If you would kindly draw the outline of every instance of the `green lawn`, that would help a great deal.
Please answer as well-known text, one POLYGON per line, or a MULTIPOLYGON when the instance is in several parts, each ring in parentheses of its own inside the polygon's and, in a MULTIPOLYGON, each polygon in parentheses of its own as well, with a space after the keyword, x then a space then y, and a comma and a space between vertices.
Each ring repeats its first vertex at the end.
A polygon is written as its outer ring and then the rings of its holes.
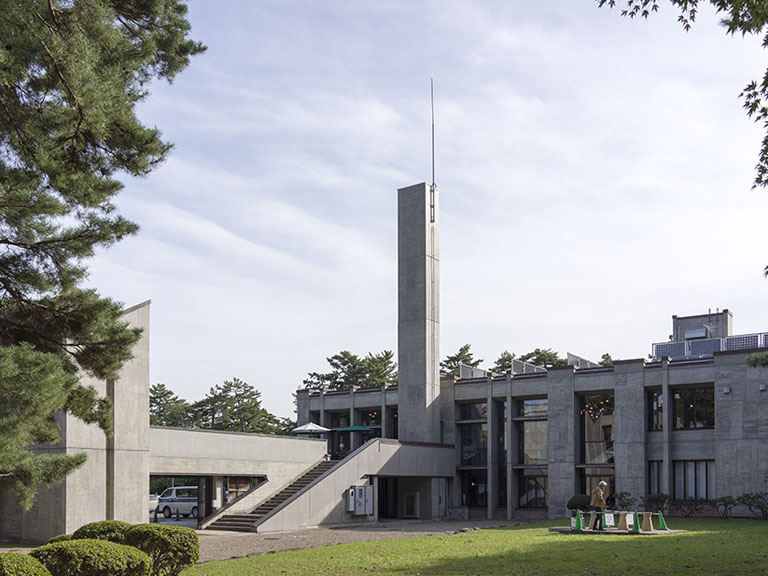
POLYGON ((650 575, 665 574, 768 574, 768 521, 733 519, 691 519, 671 518, 668 523, 673 528, 688 531, 680 535, 634 537, 622 536, 553 534, 548 532, 548 526, 564 524, 555 522, 533 524, 522 527, 478 531, 456 534, 350 544, 279 553, 198 565, 183 572, 181 576, 298 575, 314 576, 371 574, 394 575, 462 575, 517 574, 531 575, 570 574, 650 575))

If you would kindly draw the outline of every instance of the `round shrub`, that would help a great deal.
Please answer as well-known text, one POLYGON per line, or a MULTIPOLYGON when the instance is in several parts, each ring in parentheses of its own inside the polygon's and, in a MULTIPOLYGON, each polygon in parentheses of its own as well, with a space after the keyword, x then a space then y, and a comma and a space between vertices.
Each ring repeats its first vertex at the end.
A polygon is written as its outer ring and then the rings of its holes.
POLYGON ((0 553, 0 576, 51 576, 51 573, 36 559, 26 554, 14 553, 0 553))
POLYGON ((67 541, 72 539, 72 535, 70 534, 63 534, 52 537, 45 543, 48 544, 54 543, 56 542, 67 541))
POLYGON ((115 520, 104 520, 83 525, 72 534, 72 539, 76 540, 81 539, 88 539, 105 540, 120 544, 124 543, 125 534, 132 525, 126 522, 115 520))
POLYGON ((566 505, 569 510, 586 510, 590 506, 591 496, 584 494, 577 494, 570 498, 566 505))
POLYGON ((72 540, 47 544, 31 551, 30 555, 39 560, 48 570, 52 576, 150 576, 152 568, 152 561, 147 555, 132 547, 103 540, 80 539, 76 540, 72 540))
POLYGON ((126 534, 125 543, 135 547, 148 555, 153 561, 152 576, 176 576, 185 568, 195 564, 199 558, 199 542, 197 534, 193 529, 184 527, 150 524, 140 524, 132 527, 126 534))

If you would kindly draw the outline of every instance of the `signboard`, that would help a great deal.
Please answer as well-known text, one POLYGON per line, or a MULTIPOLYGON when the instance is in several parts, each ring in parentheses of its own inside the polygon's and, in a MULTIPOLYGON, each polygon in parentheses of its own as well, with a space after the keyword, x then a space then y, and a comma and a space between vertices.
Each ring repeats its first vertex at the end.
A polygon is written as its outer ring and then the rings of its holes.
POLYGON ((605 527, 614 527, 615 525, 615 521, 614 514, 612 513, 605 513, 604 516, 604 521, 605 527))

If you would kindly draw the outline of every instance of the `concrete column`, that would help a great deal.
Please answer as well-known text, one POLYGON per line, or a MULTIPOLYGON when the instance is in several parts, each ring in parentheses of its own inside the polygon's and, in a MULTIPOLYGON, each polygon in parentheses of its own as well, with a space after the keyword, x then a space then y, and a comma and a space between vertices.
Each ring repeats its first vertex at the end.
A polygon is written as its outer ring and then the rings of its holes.
POLYGON ((574 371, 572 366, 560 368, 549 368, 546 386, 548 401, 548 444, 549 464, 548 468, 549 490, 549 519, 561 518, 567 514, 566 506, 568 499, 577 493, 575 466, 579 457, 578 442, 578 406, 576 402, 574 390, 574 371))
MULTIPOLYGON (((356 424, 355 419, 355 389, 353 386, 349 391, 350 402, 349 415, 349 426, 353 426, 356 424)), ((360 437, 361 433, 357 432, 350 432, 349 437, 349 447, 348 451, 351 452, 360 446, 360 437)))
POLYGON ((672 448, 672 433, 674 421, 673 406, 674 404, 669 384, 669 357, 662 358, 661 374, 663 402, 663 455, 662 470, 660 482, 660 492, 674 496, 673 475, 672 448))
POLYGON ((616 490, 630 493, 637 498, 642 498, 645 494, 646 466, 646 443, 647 429, 645 415, 644 360, 615 361, 614 366, 614 453, 616 490))
POLYGON ((486 475, 487 481, 486 485, 487 503, 487 515, 488 519, 493 519, 494 514, 498 499, 497 462, 497 413, 492 393, 492 375, 488 374, 486 382, 487 390, 487 408, 486 413, 487 423, 487 471, 486 475))
POLYGON ((388 385, 382 383, 381 390, 381 409, 380 413, 381 427, 381 438, 387 438, 388 429, 387 420, 387 405, 386 398, 388 385))
POLYGON ((439 249, 438 190, 424 182, 416 185, 398 190, 398 329, 399 439, 408 441, 439 442, 439 437, 439 282, 439 249))
POLYGON ((517 442, 513 443, 512 398, 512 377, 510 373, 506 374, 506 413, 505 434, 507 450, 506 453, 506 470, 507 476, 506 481, 507 503, 507 519, 511 521, 517 502, 517 491, 513 492, 513 487, 517 485, 513 482, 513 471, 512 467, 514 461, 513 457, 517 447, 517 442))

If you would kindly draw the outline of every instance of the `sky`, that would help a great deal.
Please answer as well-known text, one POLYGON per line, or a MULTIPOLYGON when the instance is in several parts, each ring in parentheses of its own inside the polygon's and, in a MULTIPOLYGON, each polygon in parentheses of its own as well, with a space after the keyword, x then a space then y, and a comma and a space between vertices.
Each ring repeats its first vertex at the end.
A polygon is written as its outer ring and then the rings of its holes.
POLYGON ((209 46, 172 84, 157 82, 137 111, 144 124, 158 127, 175 146, 168 160, 145 179, 126 179, 118 204, 122 213, 142 226, 139 234, 98 255, 90 264, 89 285, 130 307, 151 298, 151 384, 161 382, 189 401, 201 399, 211 387, 236 376, 260 390, 264 407, 280 416, 293 417, 292 394, 310 371, 328 371, 326 358, 344 349, 359 354, 397 349, 397 189, 431 179, 430 77, 434 79, 435 169, 441 196, 441 357, 467 343, 488 368, 504 349, 519 355, 540 347, 597 360, 607 351, 615 359, 643 358, 671 333, 671 316, 731 309, 736 333, 768 332, 768 281, 761 276, 768 259, 765 226, 768 190, 751 188, 763 129, 747 118, 738 95, 751 79, 761 80, 767 62, 759 38, 726 35, 715 14, 704 5, 692 30, 684 33, 669 3, 647 21, 621 18, 619 10, 599 9, 593 0, 412 1, 194 0, 190 4, 191 36, 209 46))

